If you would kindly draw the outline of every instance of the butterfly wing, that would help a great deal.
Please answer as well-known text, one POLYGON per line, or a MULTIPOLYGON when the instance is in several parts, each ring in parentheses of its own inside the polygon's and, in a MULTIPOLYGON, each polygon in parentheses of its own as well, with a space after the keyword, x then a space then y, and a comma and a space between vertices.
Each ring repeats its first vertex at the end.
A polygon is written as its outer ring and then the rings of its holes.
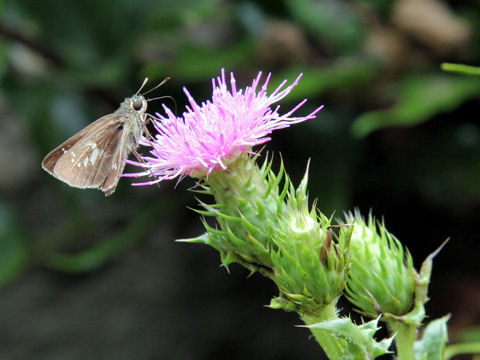
POLYGON ((114 192, 121 175, 123 172, 125 165, 125 159, 129 156, 132 146, 127 142, 130 135, 130 127, 126 124, 119 140, 117 149, 113 153, 111 165, 105 166, 105 174, 104 179, 102 183, 99 187, 100 190, 104 191, 105 195, 108 196, 114 192))
POLYGON ((127 155, 124 150, 125 146, 125 133, 124 128, 126 117, 115 113, 103 117, 91 124, 50 152, 42 162, 42 167, 51 174, 71 186, 79 188, 98 188, 105 191, 108 196, 113 192, 125 165, 124 160, 127 155))

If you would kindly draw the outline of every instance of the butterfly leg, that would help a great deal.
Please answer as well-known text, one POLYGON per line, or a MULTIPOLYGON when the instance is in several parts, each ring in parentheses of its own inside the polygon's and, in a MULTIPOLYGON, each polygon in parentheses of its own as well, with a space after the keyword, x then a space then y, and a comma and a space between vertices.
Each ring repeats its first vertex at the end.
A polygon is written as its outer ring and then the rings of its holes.
MULTIPOLYGON (((141 156, 136 149, 133 149, 132 152, 135 157, 136 158, 138 162, 145 164, 145 162, 143 158, 141 156)), ((154 178, 157 179, 155 175, 153 173, 151 169, 150 172, 149 176, 154 178)), ((157 187, 160 187, 158 183, 156 183, 157 187)))

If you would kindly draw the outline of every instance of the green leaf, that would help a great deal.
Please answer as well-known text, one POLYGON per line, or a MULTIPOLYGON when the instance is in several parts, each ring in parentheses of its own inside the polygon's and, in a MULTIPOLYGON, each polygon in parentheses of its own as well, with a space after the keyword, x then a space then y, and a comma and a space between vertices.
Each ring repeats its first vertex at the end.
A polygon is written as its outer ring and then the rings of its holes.
POLYGON ((357 325, 352 322, 350 318, 342 318, 338 319, 324 321, 308 326, 310 328, 327 331, 334 336, 339 336, 346 340, 349 348, 347 353, 353 355, 352 359, 371 359, 384 354, 390 353, 389 348, 391 345, 393 338, 389 338, 378 342, 374 339, 375 332, 379 329, 377 326, 379 318, 376 319, 361 325, 357 325))
POLYGON ((445 349, 448 339, 447 326, 447 322, 450 316, 448 315, 441 318, 431 321, 425 329, 421 340, 416 341, 414 345, 415 356, 415 360, 445 360, 445 349))
POLYGON ((356 119, 352 125, 351 130, 354 136, 359 137, 363 137, 374 131, 385 127, 394 126, 414 126, 430 119, 437 114, 451 111, 473 96, 478 96, 480 93, 480 82, 476 79, 446 76, 448 75, 439 75, 419 74, 405 79, 400 88, 397 101, 390 109, 367 112, 363 114, 356 119))

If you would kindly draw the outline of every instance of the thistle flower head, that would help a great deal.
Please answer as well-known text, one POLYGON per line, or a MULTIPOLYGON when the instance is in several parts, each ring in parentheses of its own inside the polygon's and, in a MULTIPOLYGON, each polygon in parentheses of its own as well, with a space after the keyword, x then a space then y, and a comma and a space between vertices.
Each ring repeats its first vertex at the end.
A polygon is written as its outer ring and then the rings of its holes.
POLYGON ((260 85, 262 73, 260 71, 249 87, 237 89, 233 72, 230 76, 230 85, 228 87, 224 69, 220 77, 212 79, 213 89, 213 98, 199 105, 184 87, 184 91, 189 101, 187 108, 182 117, 175 116, 171 110, 164 105, 165 115, 157 114, 158 119, 154 120, 154 126, 157 133, 153 142, 143 138, 142 144, 151 147, 150 154, 142 157, 142 162, 129 161, 129 163, 146 168, 137 174, 126 174, 126 176, 154 176, 155 180, 139 184, 144 185, 187 176, 202 178, 213 172, 226 170, 229 164, 244 153, 252 153, 252 147, 268 142, 272 131, 290 126, 292 124, 314 118, 320 107, 307 116, 296 117, 292 116, 307 100, 304 100, 282 116, 279 112, 279 106, 272 108, 272 105, 288 95, 298 83, 302 74, 290 85, 285 88, 286 80, 281 83, 271 94, 267 94, 267 87, 271 77, 269 73, 264 83, 260 85))

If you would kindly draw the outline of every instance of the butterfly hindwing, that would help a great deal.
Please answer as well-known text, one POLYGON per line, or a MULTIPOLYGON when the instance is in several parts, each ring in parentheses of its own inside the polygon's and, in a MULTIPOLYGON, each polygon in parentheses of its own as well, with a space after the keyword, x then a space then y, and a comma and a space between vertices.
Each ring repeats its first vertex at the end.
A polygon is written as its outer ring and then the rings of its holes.
POLYGON ((114 192, 120 176, 123 172, 125 165, 125 160, 128 156, 130 151, 131 150, 127 144, 129 134, 129 130, 125 129, 122 134, 122 137, 118 143, 119 148, 114 152, 114 156, 112 159, 111 164, 112 165, 105 169, 106 175, 102 183, 99 187, 103 192, 104 190, 106 197, 114 192))

